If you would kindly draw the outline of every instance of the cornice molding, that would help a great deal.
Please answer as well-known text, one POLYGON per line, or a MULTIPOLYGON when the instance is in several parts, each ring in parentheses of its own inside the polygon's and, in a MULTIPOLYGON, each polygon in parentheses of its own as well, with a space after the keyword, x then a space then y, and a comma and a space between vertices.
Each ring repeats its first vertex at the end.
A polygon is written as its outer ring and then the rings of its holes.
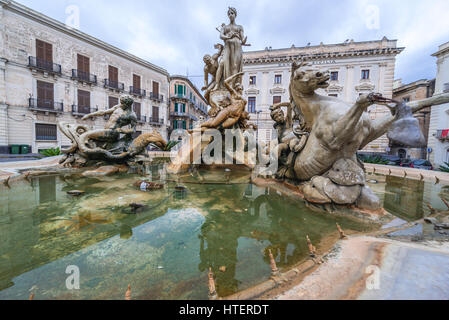
POLYGON ((281 53, 277 56, 266 56, 254 58, 244 58, 243 61, 245 65, 254 64, 279 63, 290 63, 302 60, 312 62, 318 60, 327 60, 331 59, 352 57, 367 56, 375 56, 396 55, 400 53, 406 48, 402 47, 400 48, 385 48, 362 50, 350 50, 343 52, 320 53, 314 54, 302 54, 292 55, 288 56, 281 53))

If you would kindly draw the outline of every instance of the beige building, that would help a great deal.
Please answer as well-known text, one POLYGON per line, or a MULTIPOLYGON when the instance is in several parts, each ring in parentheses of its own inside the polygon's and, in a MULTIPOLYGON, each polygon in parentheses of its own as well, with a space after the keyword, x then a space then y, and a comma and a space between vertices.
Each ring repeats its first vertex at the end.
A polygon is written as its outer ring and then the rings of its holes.
MULTIPOLYGON (((163 136, 167 137, 168 111, 169 74, 166 70, 59 22, 13 1, 0 1, 0 153, 8 153, 13 145, 29 145, 33 152, 53 147, 70 146, 70 141, 57 129, 56 122, 63 121, 75 123, 80 122, 83 115, 90 112, 107 108, 117 104, 121 94, 131 94, 135 100, 134 109, 139 119, 137 134, 151 131, 155 128, 159 129, 163 136)), ((105 119, 98 118, 82 122, 96 129, 104 127, 105 119)))
MULTIPOLYGON (((430 123, 429 128, 429 138, 428 147, 432 149, 429 159, 436 168, 449 161, 449 103, 431 107, 430 123)), ((437 58, 437 71, 434 96, 449 92, 449 41, 447 43, 440 45, 437 52, 432 55, 437 58)))
MULTIPOLYGON (((407 102, 425 99, 433 96, 435 88, 435 79, 431 80, 422 79, 408 84, 402 84, 401 78, 394 81, 393 100, 407 102)), ((411 148, 401 145, 397 145, 391 142, 390 143, 390 154, 400 156, 398 157, 404 158, 427 159, 427 147, 419 148, 411 148)), ((419 122, 420 129, 424 136, 427 145, 430 120, 430 107, 423 109, 419 112, 414 114, 414 116, 419 122)))
POLYGON ((187 77, 179 75, 172 75, 170 79, 170 132, 175 129, 192 129, 197 121, 202 117, 206 119, 208 116, 207 112, 208 112, 207 102, 203 96, 197 88, 187 77))
MULTIPOLYGON (((397 40, 389 40, 385 37, 378 41, 355 42, 351 40, 338 44, 321 44, 316 46, 298 47, 293 46, 285 49, 277 49, 267 48, 262 51, 252 51, 244 53, 244 68, 245 73, 243 80, 245 95, 248 100, 248 110, 252 115, 251 120, 259 125, 258 136, 260 141, 265 142, 272 138, 273 130, 273 122, 270 116, 269 108, 273 103, 289 101, 289 85, 292 62, 303 59, 322 68, 331 72, 330 86, 326 90, 320 89, 318 93, 336 97, 353 104, 362 93, 378 92, 387 97, 392 98, 396 56, 405 49, 397 46, 397 40)), ((370 143, 364 150, 372 152, 385 152, 388 146, 388 139, 384 136, 370 143)), ((370 107, 368 111, 373 119, 386 115, 390 112, 386 107, 374 105, 370 107)))

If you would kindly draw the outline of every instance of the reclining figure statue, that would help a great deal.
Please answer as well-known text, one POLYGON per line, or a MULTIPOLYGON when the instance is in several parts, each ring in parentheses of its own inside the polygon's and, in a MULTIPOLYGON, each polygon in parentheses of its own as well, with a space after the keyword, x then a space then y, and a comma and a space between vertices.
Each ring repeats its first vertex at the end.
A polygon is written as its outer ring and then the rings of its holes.
POLYGON ((157 131, 142 134, 133 140, 133 135, 136 131, 137 118, 132 109, 133 99, 127 95, 123 95, 120 99, 120 104, 106 110, 89 114, 83 117, 82 120, 108 115, 110 115, 104 129, 90 130, 86 125, 75 125, 65 122, 59 122, 58 126, 62 133, 68 137, 72 142, 72 146, 68 149, 62 151, 65 155, 60 163, 64 166, 84 166, 93 161, 104 161, 114 163, 121 163, 132 162, 139 156, 145 156, 146 147, 150 144, 154 144, 160 148, 164 148, 167 143, 157 131))
MULTIPOLYGON (((305 131, 310 133, 303 149, 295 155, 292 166, 293 177, 287 177, 296 181, 308 181, 303 188, 304 197, 310 202, 315 203, 357 204, 361 207, 365 205, 369 209, 378 209, 380 205, 378 199, 365 184, 365 174, 363 165, 358 161, 356 153, 372 141, 386 134, 395 123, 400 122, 402 118, 429 106, 449 102, 449 94, 442 95, 427 99, 406 104, 396 102, 374 93, 360 96, 354 106, 348 103, 333 97, 323 96, 314 92, 320 88, 328 88, 329 72, 322 72, 316 67, 302 62, 293 64, 290 85, 290 93, 292 100, 292 105, 299 109, 295 113, 302 115, 305 121, 305 131), (373 103, 387 106, 392 114, 379 119, 372 120, 366 111, 373 103)), ((411 130, 408 126, 402 130, 411 130)), ((410 136, 417 135, 411 131, 410 136)))

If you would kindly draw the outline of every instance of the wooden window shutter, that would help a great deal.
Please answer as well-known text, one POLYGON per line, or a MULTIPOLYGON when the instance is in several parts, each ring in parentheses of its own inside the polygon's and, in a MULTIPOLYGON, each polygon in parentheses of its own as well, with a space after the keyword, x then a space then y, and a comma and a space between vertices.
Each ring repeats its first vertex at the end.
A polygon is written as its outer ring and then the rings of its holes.
POLYGON ((273 104, 281 103, 281 96, 273 96, 273 104))
POLYGON ((159 118, 159 107, 155 106, 153 106, 152 109, 152 115, 153 119, 158 120, 159 118))
POLYGON ((119 104, 119 100, 118 98, 109 96, 108 102, 109 108, 113 108, 115 106, 119 104))
POLYGON ((137 102, 134 102, 133 107, 133 109, 136 114, 139 119, 141 115, 141 104, 137 102))
POLYGON ((137 89, 140 89, 141 87, 141 77, 137 75, 134 74, 133 77, 133 87, 137 89))
POLYGON ((154 81, 152 83, 153 90, 153 94, 157 96, 159 95, 159 83, 154 81))
POLYGON ((112 66, 109 66, 109 80, 113 81, 118 82, 118 69, 112 66))
POLYGON ((86 73, 90 73, 90 60, 89 58, 79 54, 77 56, 77 60, 78 70, 86 73))

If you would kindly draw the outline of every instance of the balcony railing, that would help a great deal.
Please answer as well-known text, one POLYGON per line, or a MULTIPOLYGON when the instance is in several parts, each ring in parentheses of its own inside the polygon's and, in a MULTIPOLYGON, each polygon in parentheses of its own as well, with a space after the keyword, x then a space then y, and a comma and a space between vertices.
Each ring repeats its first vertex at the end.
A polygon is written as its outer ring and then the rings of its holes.
POLYGON ((149 119, 149 123, 155 125, 163 125, 164 123, 164 119, 151 117, 149 119))
POLYGON ((56 102, 53 100, 30 98, 29 101, 29 108, 33 110, 37 110, 49 112, 63 112, 64 110, 63 103, 61 102, 56 102))
POLYGON ((440 129, 442 130, 437 130, 436 133, 435 137, 440 140, 447 140, 445 141, 449 140, 449 129, 440 129))
POLYGON ((150 95, 150 99, 160 102, 163 102, 163 95, 158 94, 151 92, 150 95))
POLYGON ((146 96, 146 90, 145 90, 131 86, 130 87, 129 91, 130 93, 131 94, 139 96, 144 97, 146 96))
POLYGON ((113 89, 121 91, 124 91, 124 83, 123 83, 108 79, 104 79, 104 87, 106 88, 113 89))
POLYGON ((97 84, 97 76, 80 70, 74 69, 72 69, 72 79, 76 79, 76 80, 84 82, 93 84, 97 84))
POLYGON ((28 65, 30 68, 34 68, 48 72, 55 74, 62 74, 62 70, 61 65, 53 63, 53 62, 43 60, 39 58, 30 56, 28 65))
POLYGON ((170 112, 170 116, 179 117, 189 117, 190 115, 186 112, 170 112))
POLYGON ((170 98, 173 99, 183 99, 190 100, 190 99, 187 95, 181 94, 173 94, 175 95, 171 95, 170 98))
POLYGON ((92 108, 89 106, 84 106, 72 105, 72 114, 75 115, 84 115, 99 111, 98 110, 98 108, 92 108))
POLYGON ((146 119, 148 118, 145 116, 140 115, 142 116, 137 116, 137 119, 138 123, 146 123, 147 121, 146 119))

